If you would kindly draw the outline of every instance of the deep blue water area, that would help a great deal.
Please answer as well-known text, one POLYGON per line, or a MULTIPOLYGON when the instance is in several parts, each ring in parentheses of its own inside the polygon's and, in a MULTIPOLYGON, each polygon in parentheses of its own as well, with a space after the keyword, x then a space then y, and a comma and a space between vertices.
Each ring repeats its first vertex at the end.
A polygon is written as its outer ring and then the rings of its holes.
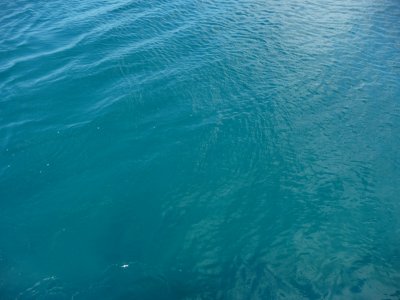
POLYGON ((161 299, 165 300, 250 299, 400 299, 400 2, 396 0, 242 0, 71 0, 0 0, 0 299, 161 299))

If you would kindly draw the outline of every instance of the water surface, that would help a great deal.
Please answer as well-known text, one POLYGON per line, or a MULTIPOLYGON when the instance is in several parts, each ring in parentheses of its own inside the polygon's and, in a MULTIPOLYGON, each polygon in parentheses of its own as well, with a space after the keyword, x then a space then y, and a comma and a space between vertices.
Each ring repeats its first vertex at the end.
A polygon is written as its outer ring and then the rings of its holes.
POLYGON ((400 3, 396 0, 288 0, 201 1, 175 0, 32 1, 17 0, 0 2, 0 299, 377 299, 400 299, 400 36, 400 3))

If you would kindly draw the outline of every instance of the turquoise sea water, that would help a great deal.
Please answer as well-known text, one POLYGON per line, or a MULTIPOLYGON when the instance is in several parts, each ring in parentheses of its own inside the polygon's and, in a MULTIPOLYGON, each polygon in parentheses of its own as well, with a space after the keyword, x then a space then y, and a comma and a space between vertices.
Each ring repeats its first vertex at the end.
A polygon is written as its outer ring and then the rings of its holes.
POLYGON ((202 1, 198 0, 87 0, 83 1, 39 0, 4 1, 0 1, 0 299, 400 299, 400 3, 396 0, 287 0, 202 1))

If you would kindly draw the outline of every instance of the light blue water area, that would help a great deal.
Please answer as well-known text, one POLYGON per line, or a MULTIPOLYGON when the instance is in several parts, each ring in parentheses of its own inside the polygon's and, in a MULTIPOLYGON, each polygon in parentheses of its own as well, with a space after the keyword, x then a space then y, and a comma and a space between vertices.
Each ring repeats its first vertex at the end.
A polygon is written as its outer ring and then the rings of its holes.
POLYGON ((390 299, 400 299, 400 4, 398 0, 287 0, 217 0, 75 0, 71 1, 51 0, 2 0, 0 4, 0 299, 390 299))

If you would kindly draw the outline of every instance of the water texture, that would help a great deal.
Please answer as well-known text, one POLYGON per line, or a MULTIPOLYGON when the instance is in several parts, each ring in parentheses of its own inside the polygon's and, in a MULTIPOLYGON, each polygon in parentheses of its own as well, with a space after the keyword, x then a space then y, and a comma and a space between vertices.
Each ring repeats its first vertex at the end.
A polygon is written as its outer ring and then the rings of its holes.
POLYGON ((400 299, 400 2, 396 0, 287 0, 216 0, 72 0, 2 1, 0 5, 0 299, 400 299))

